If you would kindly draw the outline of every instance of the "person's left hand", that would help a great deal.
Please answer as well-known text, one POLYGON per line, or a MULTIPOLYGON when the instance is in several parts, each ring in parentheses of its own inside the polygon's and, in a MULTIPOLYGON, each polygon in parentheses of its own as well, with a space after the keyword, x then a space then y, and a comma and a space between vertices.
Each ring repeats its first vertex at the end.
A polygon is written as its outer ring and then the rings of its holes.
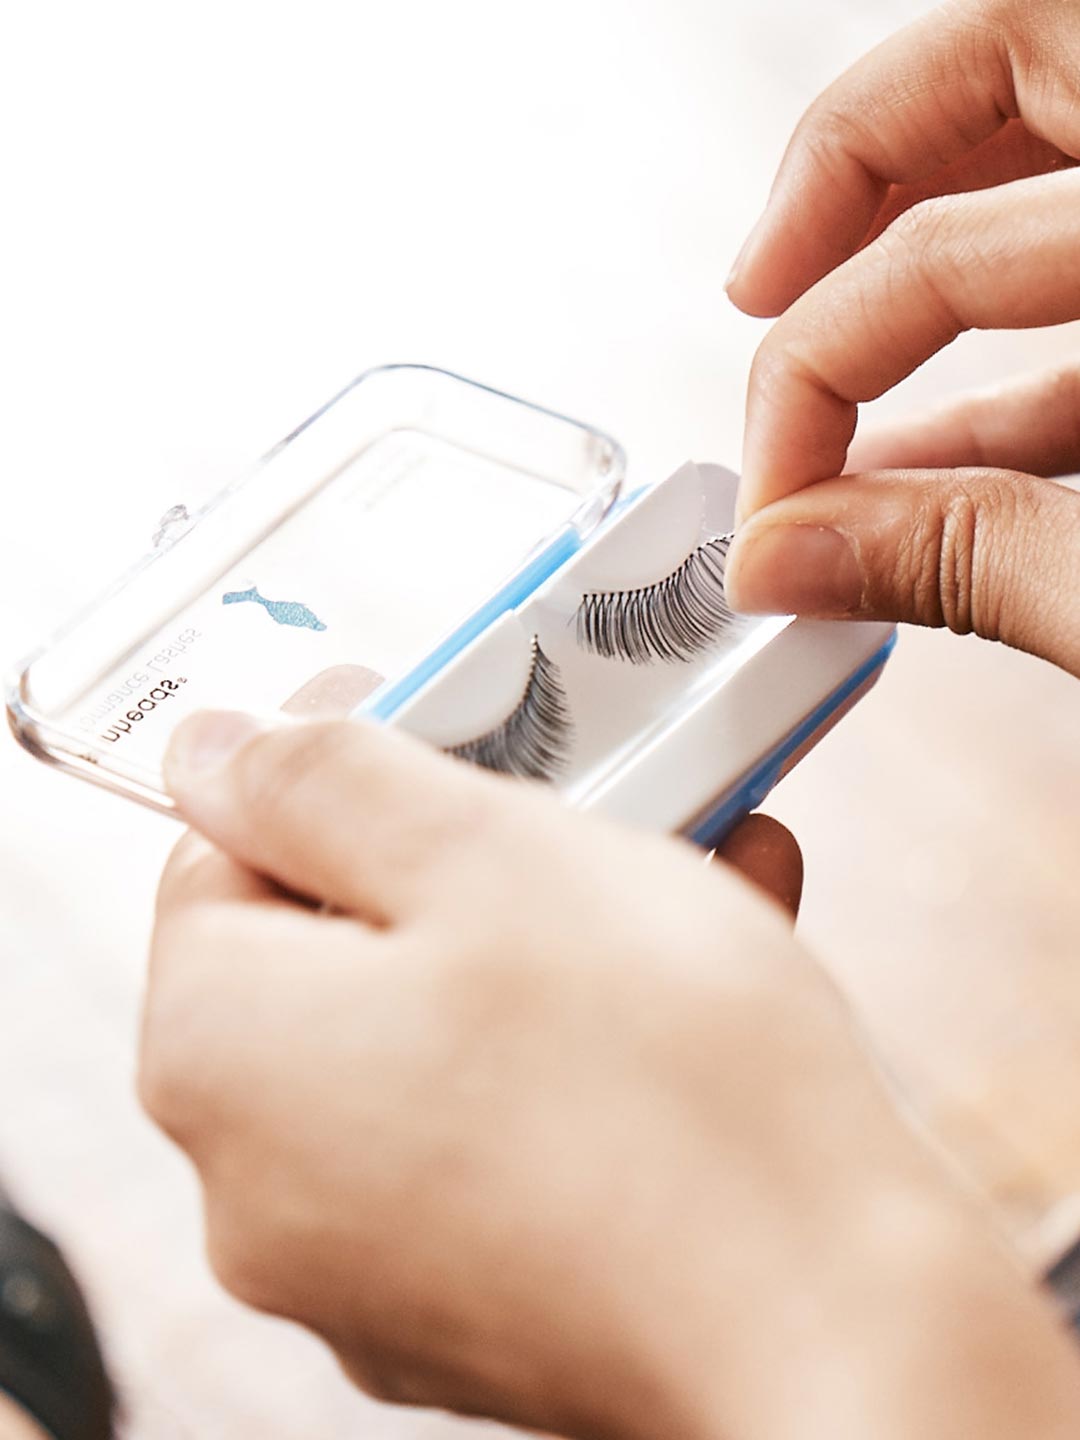
POLYGON ((526 1371, 562 1364, 568 1348, 611 1345, 615 1317, 599 1309, 620 1262, 633 1272, 632 1231, 657 1224, 649 1249, 657 1264, 684 1224, 657 1178, 636 1198, 628 1168, 640 1161, 692 1183, 694 1171, 663 1152, 687 1146, 681 1133, 657 1149, 650 1135, 723 1027, 691 1032, 732 985, 747 1027, 789 953, 788 924, 798 905, 803 866, 797 843, 778 822, 751 816, 727 840, 722 864, 683 846, 576 820, 533 785, 493 778, 396 734, 350 723, 285 724, 260 736, 238 716, 226 717, 226 739, 245 741, 234 761, 213 753, 209 773, 195 771, 201 719, 182 727, 166 769, 184 814, 225 849, 190 831, 176 848, 162 881, 144 1031, 141 1090, 150 1113, 193 1157, 206 1187, 209 1255, 225 1286, 250 1303, 296 1317, 326 1335, 357 1382, 385 1398, 437 1402, 572 1429, 572 1406, 622 1404, 598 1379, 545 1414, 541 1395, 510 1394, 509 1346, 526 1371))
MULTIPOLYGON (((258 726, 244 717, 198 715, 177 730, 166 775, 184 815, 220 848, 191 837, 180 845, 162 883, 145 1020, 140 1090, 151 1115, 191 1154, 205 1189, 209 1256, 224 1284, 245 1301, 302 1322, 328 1339, 352 1377, 379 1396, 482 1414, 589 1440, 655 1440, 656 1435, 772 1440, 797 1428, 810 1440, 867 1433, 879 1409, 896 1412, 896 1435, 984 1434, 991 1415, 1041 1440, 1069 1433, 1038 1418, 1078 1415, 1072 1357, 1040 1306, 891 1107, 843 1005, 794 940, 784 911, 724 864, 707 867, 691 846, 574 816, 536 786, 486 775, 398 733, 351 722, 258 726), (1036 1355, 1039 1380, 1022 1404, 972 1370, 987 1345, 1036 1355), (852 1381, 833 1386, 837 1354, 851 1354, 868 1408, 852 1407, 852 1381), (928 1427, 926 1405, 958 1428, 928 1427)), ((798 863, 787 841, 765 852, 798 863)))

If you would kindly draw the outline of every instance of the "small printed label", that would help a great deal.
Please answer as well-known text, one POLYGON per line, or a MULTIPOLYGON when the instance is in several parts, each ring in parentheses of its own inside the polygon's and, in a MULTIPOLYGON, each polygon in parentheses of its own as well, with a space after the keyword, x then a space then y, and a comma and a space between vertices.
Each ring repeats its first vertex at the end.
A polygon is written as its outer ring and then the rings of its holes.
POLYGON ((179 687, 188 683, 186 676, 167 677, 175 668, 177 663, 202 637, 202 632, 192 626, 174 636, 158 650, 141 661, 138 667, 123 679, 118 681, 89 709, 80 714, 77 721, 79 729, 86 734, 97 734, 103 739, 113 743, 130 731, 132 726, 178 692, 179 687))
POLYGON ((132 733, 133 729, 156 711, 159 707, 175 697, 181 686, 188 684, 186 676, 178 676, 174 679, 164 678, 138 699, 134 706, 122 715, 115 717, 107 728, 100 733, 100 739, 114 744, 132 733))

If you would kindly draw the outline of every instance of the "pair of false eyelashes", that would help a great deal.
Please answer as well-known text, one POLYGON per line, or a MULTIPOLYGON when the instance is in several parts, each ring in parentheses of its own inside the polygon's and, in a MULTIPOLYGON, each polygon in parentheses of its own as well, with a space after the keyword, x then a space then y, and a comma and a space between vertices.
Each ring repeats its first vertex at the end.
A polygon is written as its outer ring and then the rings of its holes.
MULTIPOLYGON (((724 587, 725 562, 733 535, 729 533, 703 541, 667 578, 645 587, 624 591, 591 592, 584 596, 575 614, 577 643, 586 653, 631 664, 691 662, 730 631, 738 619, 727 603, 724 587)), ((534 634, 530 672, 520 701, 501 723, 483 735, 448 749, 447 753, 500 773, 538 780, 552 780, 568 761, 573 739, 573 719, 558 667, 547 657, 534 634)))

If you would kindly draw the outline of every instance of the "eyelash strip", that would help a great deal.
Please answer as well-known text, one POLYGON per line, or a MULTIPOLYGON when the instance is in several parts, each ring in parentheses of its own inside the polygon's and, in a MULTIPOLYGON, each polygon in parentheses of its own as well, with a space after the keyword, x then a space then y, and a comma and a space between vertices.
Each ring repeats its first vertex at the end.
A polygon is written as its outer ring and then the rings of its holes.
POLYGON ((532 661, 524 692, 517 706, 498 726, 476 739, 448 749, 447 753, 493 771, 528 779, 549 780, 566 764, 573 732, 573 723, 558 668, 545 654, 535 635, 532 641, 532 661))
POLYGON ((724 588, 724 567, 733 533, 710 538, 695 549, 671 575, 653 585, 629 591, 586 593, 577 611, 577 640, 582 649, 603 657, 642 664, 654 661, 688 661, 698 656, 738 622, 727 603, 724 588))

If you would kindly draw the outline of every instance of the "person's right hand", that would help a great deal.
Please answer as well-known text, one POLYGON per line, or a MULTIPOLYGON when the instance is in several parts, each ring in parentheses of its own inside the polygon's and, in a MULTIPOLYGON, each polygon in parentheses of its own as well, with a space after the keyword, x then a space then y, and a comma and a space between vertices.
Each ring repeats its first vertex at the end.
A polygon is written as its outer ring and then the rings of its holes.
POLYGON ((728 291, 739 308, 758 315, 783 315, 757 352, 750 384, 740 509, 743 520, 729 559, 729 594, 741 611, 907 620, 1000 639, 1080 674, 1080 496, 1048 478, 1080 470, 1080 368, 1073 364, 1022 385, 964 399, 915 424, 895 427, 849 449, 859 403, 879 397, 965 330, 1053 325, 1080 317, 1080 119, 1080 9, 1075 0, 955 0, 882 45, 829 88, 805 115, 787 151, 765 213, 736 263, 728 291))

